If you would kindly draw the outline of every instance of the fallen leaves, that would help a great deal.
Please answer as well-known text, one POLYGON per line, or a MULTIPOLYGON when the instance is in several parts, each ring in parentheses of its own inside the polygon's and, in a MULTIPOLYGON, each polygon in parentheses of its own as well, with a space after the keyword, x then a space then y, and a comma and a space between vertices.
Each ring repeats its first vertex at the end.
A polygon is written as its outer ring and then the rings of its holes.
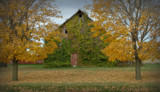
POLYGON ((142 78, 144 79, 139 81, 135 80, 135 72, 133 71, 127 71, 119 70, 118 68, 114 70, 102 70, 95 71, 91 69, 65 69, 56 69, 54 70, 44 69, 37 70, 39 69, 29 69, 25 68, 23 69, 19 69, 19 80, 20 81, 16 82, 11 81, 12 75, 12 70, 7 68, 1 68, 2 71, 0 71, 1 76, 0 77, 0 84, 4 85, 6 84, 10 84, 12 85, 22 83, 100 83, 117 82, 135 83, 145 83, 160 82, 160 73, 155 71, 143 71, 142 74, 142 78))

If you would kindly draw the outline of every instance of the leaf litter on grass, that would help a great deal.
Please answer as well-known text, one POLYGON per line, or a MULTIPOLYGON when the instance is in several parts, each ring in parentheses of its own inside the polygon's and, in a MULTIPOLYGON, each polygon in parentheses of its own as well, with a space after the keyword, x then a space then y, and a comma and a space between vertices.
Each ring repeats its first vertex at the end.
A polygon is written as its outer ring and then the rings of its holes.
POLYGON ((74 69, 52 70, 39 70, 23 69, 19 69, 19 81, 15 82, 14 82, 11 80, 12 76, 12 70, 10 69, 6 69, 4 67, 0 73, 1 74, 0 79, 0 84, 10 84, 12 85, 22 83, 99 83, 116 82, 134 83, 148 83, 159 82, 160 84, 160 73, 155 71, 143 71, 142 73, 142 77, 143 79, 138 81, 136 80, 135 79, 135 72, 133 71, 126 71, 118 70, 102 71, 83 70, 74 69), (4 70, 5 72, 2 71, 4 70))

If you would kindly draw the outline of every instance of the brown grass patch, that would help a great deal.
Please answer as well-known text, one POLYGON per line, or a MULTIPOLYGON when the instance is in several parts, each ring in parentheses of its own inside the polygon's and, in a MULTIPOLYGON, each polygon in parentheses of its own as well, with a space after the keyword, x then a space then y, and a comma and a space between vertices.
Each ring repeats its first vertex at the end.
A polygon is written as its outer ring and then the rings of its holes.
POLYGON ((101 71, 97 71, 81 69, 68 69, 58 70, 59 69, 52 70, 43 69, 45 70, 32 69, 28 69, 24 68, 25 69, 19 69, 19 81, 15 82, 12 81, 12 69, 10 68, 0 68, 0 84, 4 85, 7 84, 7 85, 10 84, 12 85, 22 83, 101 83, 114 82, 118 82, 135 83, 150 83, 159 82, 160 84, 160 72, 152 71, 142 71, 142 77, 143 79, 139 81, 135 80, 135 71, 123 71, 118 69, 116 70, 101 71))

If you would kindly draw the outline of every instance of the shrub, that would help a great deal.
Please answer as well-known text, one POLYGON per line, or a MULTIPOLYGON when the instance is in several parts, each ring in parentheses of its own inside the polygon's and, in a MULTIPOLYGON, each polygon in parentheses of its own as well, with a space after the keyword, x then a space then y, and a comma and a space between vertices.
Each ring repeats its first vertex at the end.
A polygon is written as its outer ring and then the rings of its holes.
POLYGON ((52 62, 49 62, 44 64, 44 68, 48 68, 59 67, 66 67, 70 66, 70 62, 65 62, 56 61, 52 62))
MULTIPOLYGON (((61 44, 61 48, 59 48, 51 54, 49 55, 48 56, 45 60, 44 58, 44 66, 45 68, 60 67, 70 66, 70 59, 71 55, 70 57, 71 53, 71 49, 72 50, 70 46, 71 46, 69 40, 68 42, 65 38, 64 40, 62 40, 61 44)), ((61 43, 56 43, 59 44, 61 43)))
POLYGON ((120 62, 117 60, 113 62, 108 61, 107 64, 107 66, 112 67, 118 66, 116 65, 120 62))

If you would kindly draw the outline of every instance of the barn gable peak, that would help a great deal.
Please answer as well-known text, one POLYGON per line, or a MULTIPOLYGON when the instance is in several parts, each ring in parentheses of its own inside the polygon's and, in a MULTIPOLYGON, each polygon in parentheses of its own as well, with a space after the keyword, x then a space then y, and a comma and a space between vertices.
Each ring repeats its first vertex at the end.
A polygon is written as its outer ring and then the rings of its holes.
POLYGON ((83 11, 79 9, 79 10, 68 19, 58 27, 63 27, 66 23, 76 15, 78 14, 79 18, 80 17, 84 16, 82 15, 87 16, 92 22, 92 20, 85 11, 83 11))

